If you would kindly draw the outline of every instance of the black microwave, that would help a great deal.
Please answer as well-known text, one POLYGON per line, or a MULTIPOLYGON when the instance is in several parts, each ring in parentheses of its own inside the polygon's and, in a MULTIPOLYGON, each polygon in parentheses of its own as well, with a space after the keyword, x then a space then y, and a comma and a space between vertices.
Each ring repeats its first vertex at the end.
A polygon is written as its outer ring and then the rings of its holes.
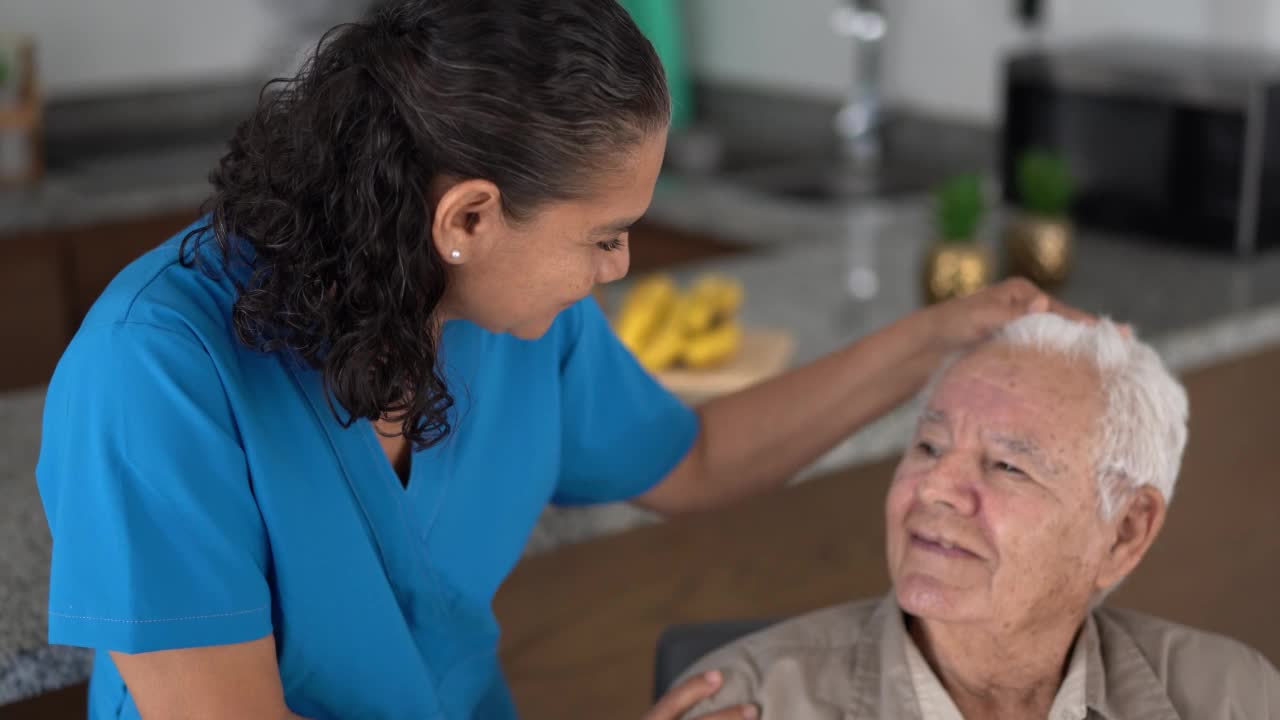
POLYGON ((1005 64, 1005 120, 1001 134, 1000 173, 1006 201, 1014 201, 1017 160, 1029 148, 1043 148, 1059 153, 1067 162, 1077 187, 1071 214, 1078 224, 1247 255, 1280 244, 1280 59, 1269 54, 1126 39, 1113 39, 1068 47, 1027 50, 1010 55, 1005 64))

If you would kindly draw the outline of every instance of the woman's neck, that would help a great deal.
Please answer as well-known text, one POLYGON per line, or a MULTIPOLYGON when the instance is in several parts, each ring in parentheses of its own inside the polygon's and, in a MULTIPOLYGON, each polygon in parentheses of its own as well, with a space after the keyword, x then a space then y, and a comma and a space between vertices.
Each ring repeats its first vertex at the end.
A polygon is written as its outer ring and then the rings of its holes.
POLYGON ((973 625, 951 625, 909 617, 908 626, 911 636, 961 713, 967 718, 1047 718, 1065 673, 1071 649, 1084 618, 1072 618, 1051 627, 1010 629, 973 625))

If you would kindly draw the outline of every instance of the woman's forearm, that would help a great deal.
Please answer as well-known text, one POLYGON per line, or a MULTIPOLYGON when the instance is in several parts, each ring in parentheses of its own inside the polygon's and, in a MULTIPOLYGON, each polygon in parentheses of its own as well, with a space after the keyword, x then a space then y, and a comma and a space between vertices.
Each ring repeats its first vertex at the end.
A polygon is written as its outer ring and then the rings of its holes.
POLYGON ((941 358, 933 340, 933 315, 927 310, 915 313, 832 354, 751 388, 710 401, 699 408, 702 429, 691 453, 669 478, 640 500, 640 504, 665 513, 706 509, 782 485, 794 474, 861 427, 899 405, 919 390, 941 358))

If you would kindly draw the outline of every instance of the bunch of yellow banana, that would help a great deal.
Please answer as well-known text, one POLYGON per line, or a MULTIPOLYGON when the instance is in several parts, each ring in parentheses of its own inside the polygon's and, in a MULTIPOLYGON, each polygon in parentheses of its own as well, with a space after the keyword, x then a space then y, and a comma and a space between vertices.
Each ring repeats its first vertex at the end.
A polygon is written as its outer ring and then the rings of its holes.
POLYGON ((737 314, 743 300, 743 289, 737 281, 723 276, 705 275, 697 279, 689 290, 682 292, 668 275, 653 275, 638 280, 625 297, 615 323, 615 330, 621 340, 650 372, 665 370, 677 364, 697 369, 714 367, 732 358, 741 347, 743 333, 737 314))

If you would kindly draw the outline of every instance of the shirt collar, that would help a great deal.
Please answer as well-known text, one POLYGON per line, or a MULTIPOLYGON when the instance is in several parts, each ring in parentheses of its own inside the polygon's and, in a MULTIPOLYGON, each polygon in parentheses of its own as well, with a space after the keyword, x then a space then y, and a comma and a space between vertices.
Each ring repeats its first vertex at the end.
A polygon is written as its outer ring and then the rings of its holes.
POLYGON ((901 611, 892 592, 889 592, 872 614, 862 629, 855 653, 851 680, 848 687, 849 697, 841 699, 849 710, 848 717, 890 717, 905 720, 920 720, 919 708, 915 698, 901 637, 905 634, 902 629, 901 611))
POLYGON ((1180 716, 1171 703, 1164 685, 1131 636, 1124 630, 1095 611, 1089 614, 1082 636, 1087 639, 1086 682, 1086 695, 1089 708, 1106 720, 1178 720, 1180 716))
MULTIPOLYGON (((906 657, 906 661, 912 680, 912 685, 921 714, 933 720, 964 720, 963 716, 919 649, 906 627, 901 635, 906 657)), ((902 620, 905 626, 905 615, 902 620)))
MULTIPOLYGON (((963 716, 917 646, 905 625, 905 616, 903 616, 903 631, 901 635, 906 661, 921 714, 933 720, 964 720, 963 716)), ((1087 657, 1086 642, 1078 638, 1072 645, 1065 675, 1057 690, 1048 716, 1049 720, 1084 720, 1088 713, 1086 698, 1087 657)))
POLYGON ((1084 720, 1088 714, 1086 687, 1087 683, 1088 652, 1085 632, 1079 632, 1073 645, 1065 676, 1057 692, 1049 714, 1049 720, 1084 720))
MULTIPOLYGON (((1086 707, 1105 720, 1178 720, 1179 716, 1169 700, 1164 686, 1131 637, 1123 629, 1107 626, 1105 646, 1095 611, 1089 614, 1075 644, 1066 677, 1055 702, 1078 707, 1082 692, 1086 707)), ((863 626, 855 651, 848 698, 828 698, 842 701, 852 717, 892 717, 904 720, 920 720, 921 713, 912 679, 906 648, 911 639, 905 629, 901 609, 890 591, 863 626)))

